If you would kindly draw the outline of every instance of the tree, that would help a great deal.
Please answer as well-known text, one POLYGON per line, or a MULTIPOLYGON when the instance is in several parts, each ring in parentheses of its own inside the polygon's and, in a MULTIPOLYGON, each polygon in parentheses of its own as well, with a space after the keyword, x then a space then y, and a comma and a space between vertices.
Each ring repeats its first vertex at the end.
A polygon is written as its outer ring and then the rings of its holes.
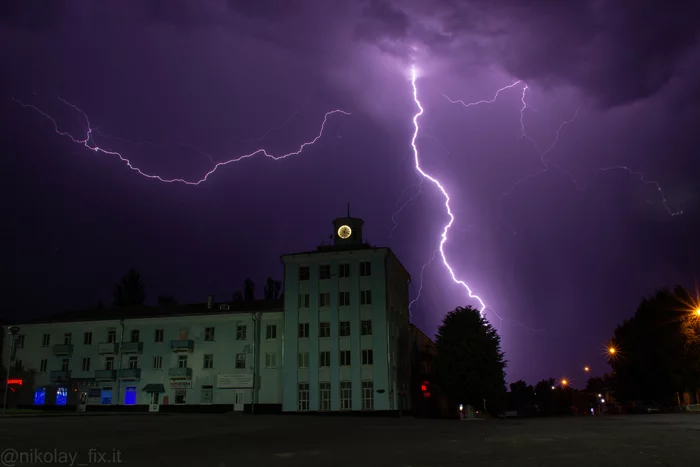
POLYGON ((618 352, 610 356, 610 363, 614 371, 613 386, 619 399, 624 401, 639 400, 653 400, 663 404, 674 405, 677 401, 676 394, 687 390, 696 391, 700 386, 700 345, 693 331, 697 318, 689 305, 692 301, 686 290, 678 287, 672 292, 667 289, 661 289, 653 296, 642 301, 633 317, 625 321, 615 329, 612 341, 618 352))
POLYGON ((243 295, 241 291, 237 291, 233 293, 232 300, 235 302, 239 302, 243 301, 243 295))
POLYGON ((488 412, 495 413, 502 411, 505 400, 505 371, 506 363, 500 344, 500 338, 497 332, 477 310, 469 306, 464 308, 459 307, 445 316, 436 336, 437 355, 435 361, 436 376, 441 387, 453 404, 469 404, 480 410, 484 405, 485 398, 488 412))
POLYGON ((255 298, 255 283, 250 278, 246 278, 244 282, 244 286, 243 295, 244 301, 253 301, 255 298))
POLYGON ((510 384, 510 405, 521 414, 528 414, 532 406, 535 405, 535 390, 533 386, 529 385, 524 380, 520 380, 510 384))
POLYGON ((538 382, 535 386, 535 399, 540 415, 547 416, 553 415, 557 413, 556 400, 555 395, 556 381, 553 377, 548 379, 544 379, 538 382))
POLYGON ((281 281, 277 280, 273 280, 272 277, 268 277, 264 289, 264 298, 267 300, 279 299, 281 291, 282 285, 281 281))
POLYGON ((132 267, 122 279, 121 283, 115 286, 114 294, 115 306, 126 307, 140 306, 144 304, 146 298, 144 285, 138 272, 132 267))

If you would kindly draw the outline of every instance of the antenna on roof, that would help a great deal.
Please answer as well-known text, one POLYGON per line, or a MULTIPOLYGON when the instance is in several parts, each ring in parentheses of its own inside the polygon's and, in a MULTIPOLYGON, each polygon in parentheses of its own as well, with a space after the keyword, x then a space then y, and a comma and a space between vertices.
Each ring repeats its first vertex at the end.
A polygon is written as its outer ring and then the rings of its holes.
POLYGON ((348 201, 347 217, 350 218, 350 204, 348 201))

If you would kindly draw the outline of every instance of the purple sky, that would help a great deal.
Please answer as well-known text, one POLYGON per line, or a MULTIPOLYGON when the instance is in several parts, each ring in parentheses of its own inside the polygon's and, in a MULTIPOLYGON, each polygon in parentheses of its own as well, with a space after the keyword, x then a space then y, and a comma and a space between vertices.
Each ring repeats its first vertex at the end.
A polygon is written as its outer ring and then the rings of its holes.
MULTIPOLYGON (((430 259, 447 218, 440 192, 426 180, 419 196, 401 211, 392 238, 392 213, 418 189, 402 190, 418 183, 410 142, 415 111, 410 80, 411 65, 419 69, 418 90, 424 109, 418 143, 423 169, 440 180, 449 191, 456 220, 445 251, 456 272, 504 320, 488 315, 501 333, 509 364, 508 380, 566 376, 575 384, 584 385, 583 365, 590 365, 596 374, 605 370, 602 348, 617 322, 631 315, 643 296, 666 284, 693 287, 700 260, 698 203, 700 82, 697 12, 676 2, 638 2, 479 0, 374 1, 230 0, 70 1, 10 0, 0 6, 2 152, 4 173, 2 208, 9 221, 3 232, 6 260, 2 262, 5 317, 29 317, 110 300, 112 287, 131 265, 141 270, 151 300, 168 293, 185 302, 229 298, 248 275, 261 286, 265 276, 281 277, 280 254, 310 249, 329 238, 332 218, 344 215, 349 200, 353 215, 363 217, 368 241, 393 249, 412 275, 416 294, 421 266, 430 259), (198 180, 217 162, 235 158, 262 147, 279 156, 315 137, 326 112, 338 108, 353 114, 329 116, 323 137, 301 154, 279 161, 256 156, 219 169, 201 186, 166 184, 139 176, 115 157, 92 152, 54 133, 51 121, 11 99, 34 105, 55 117, 61 129, 81 138, 86 128, 80 114, 56 99, 57 94, 88 112, 99 146, 122 153, 143 170, 166 177, 198 180), (561 124, 576 115, 548 154, 550 169, 504 195, 519 181, 542 168, 538 149, 552 146, 561 124), (523 82, 500 93, 495 103, 468 107, 452 104, 442 94, 468 102, 492 99, 497 90, 518 80, 523 82), (599 169, 624 165, 661 184, 663 192, 620 169, 599 169), (523 85, 528 85, 522 116, 527 138, 520 133, 523 85)), ((423 294, 413 308, 414 321, 431 335, 446 311, 470 303, 437 259, 425 271, 423 294)))

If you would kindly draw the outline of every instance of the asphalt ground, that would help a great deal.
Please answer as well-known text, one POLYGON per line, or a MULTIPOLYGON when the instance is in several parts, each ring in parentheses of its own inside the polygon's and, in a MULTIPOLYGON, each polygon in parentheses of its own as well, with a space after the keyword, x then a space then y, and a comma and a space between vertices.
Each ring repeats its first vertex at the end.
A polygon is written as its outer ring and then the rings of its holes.
POLYGON ((477 421, 351 417, 139 414, 134 415, 23 417, 0 419, 0 467, 63 465, 76 466, 101 465, 209 467, 281 466, 426 467, 476 465, 584 467, 613 466, 700 466, 700 414, 681 414, 477 421))

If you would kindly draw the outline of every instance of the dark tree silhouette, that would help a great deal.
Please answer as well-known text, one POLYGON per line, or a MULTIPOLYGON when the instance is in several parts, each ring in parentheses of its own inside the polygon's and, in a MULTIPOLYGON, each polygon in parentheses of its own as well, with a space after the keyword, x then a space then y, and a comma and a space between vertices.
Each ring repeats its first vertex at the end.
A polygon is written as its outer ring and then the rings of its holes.
POLYGON ((700 388, 700 345, 694 331, 699 317, 693 314, 693 301, 685 289, 678 287, 672 292, 667 289, 661 289, 653 296, 643 300, 632 318, 625 321, 615 329, 612 341, 617 349, 616 353, 610 357, 610 363, 614 371, 613 384, 617 398, 623 401, 640 400, 653 400, 663 404, 674 405, 677 401, 677 394, 688 390, 693 392, 700 388))
POLYGON ((138 272, 132 267, 122 279, 121 283, 115 286, 114 295, 115 306, 125 307, 140 306, 144 304, 146 298, 144 285, 138 272))
POLYGON ((250 278, 246 278, 244 282, 244 286, 243 295, 244 301, 251 301, 255 300, 255 283, 250 278))
POLYGON ((531 409, 535 404, 535 390, 533 386, 529 385, 524 380, 520 380, 510 384, 510 405, 520 414, 526 415, 530 413, 531 409))
POLYGON ((239 302, 243 301, 243 295, 241 291, 236 291, 232 296, 232 300, 235 302, 239 302))
POLYGON ((273 280, 272 277, 268 277, 264 289, 264 297, 266 300, 279 299, 281 291, 282 285, 281 281, 277 280, 273 280))
POLYGON ((491 413, 498 413, 504 408, 506 391, 505 384, 505 371, 506 363, 500 344, 500 338, 497 332, 477 310, 471 307, 460 307, 445 316, 436 336, 437 355, 435 361, 435 370, 440 386, 453 404, 469 404, 480 410, 486 401, 487 410, 491 413))
POLYGON ((157 301, 158 305, 161 306, 174 306, 178 305, 178 302, 176 298, 172 296, 164 295, 159 295, 157 301))

